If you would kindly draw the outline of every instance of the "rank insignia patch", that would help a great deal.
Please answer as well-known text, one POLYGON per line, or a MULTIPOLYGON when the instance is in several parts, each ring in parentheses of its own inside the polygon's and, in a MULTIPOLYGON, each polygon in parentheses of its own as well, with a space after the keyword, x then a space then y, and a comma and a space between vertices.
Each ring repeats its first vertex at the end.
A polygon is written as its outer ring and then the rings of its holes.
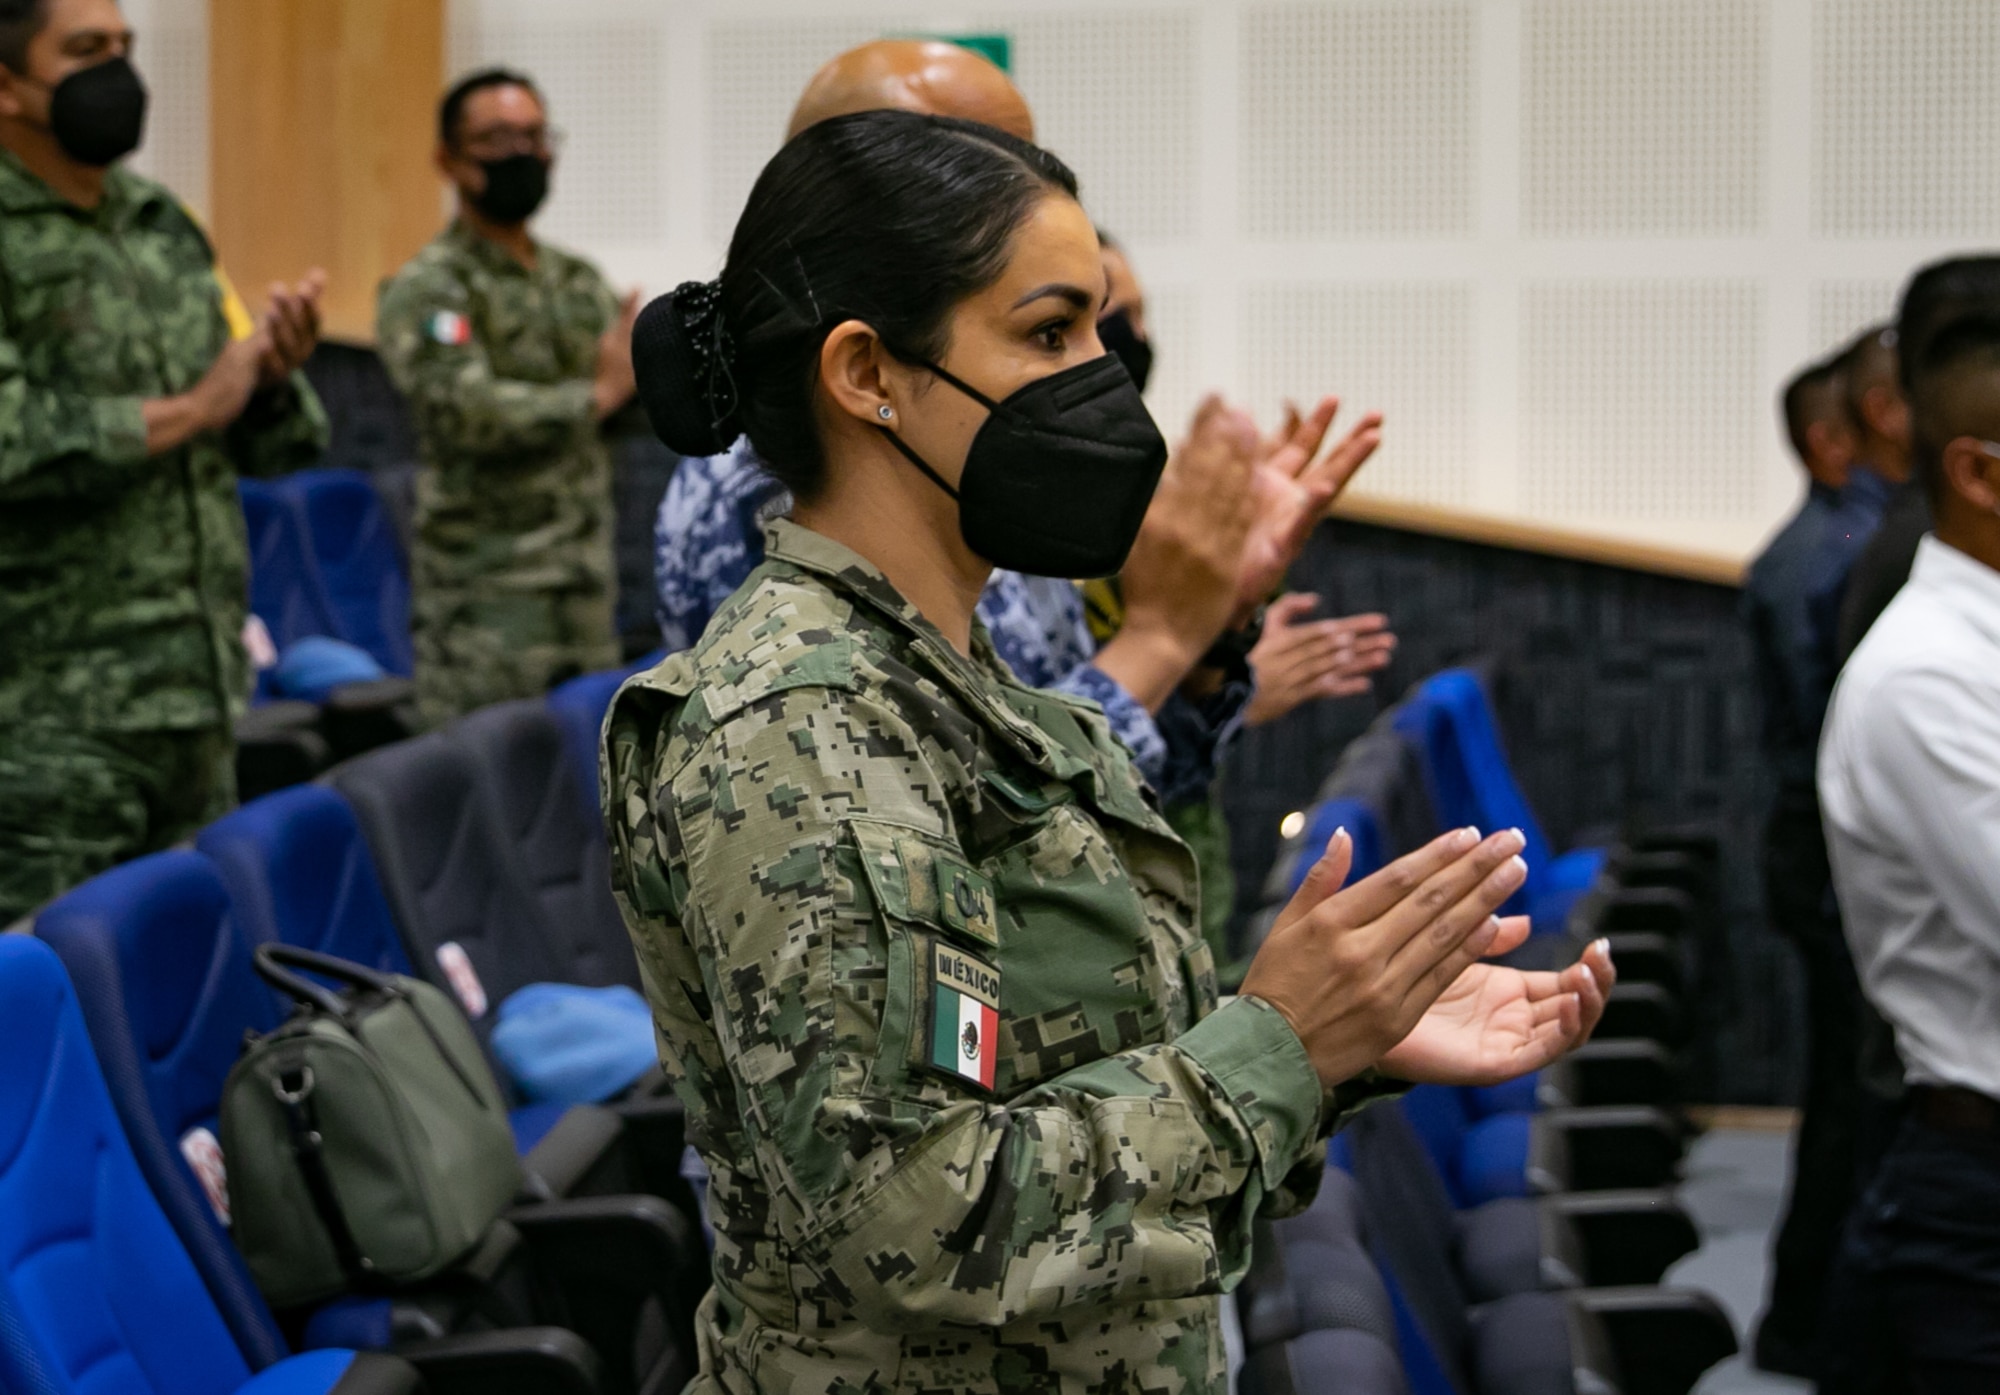
POLYGON ((968 953, 940 942, 933 946, 934 979, 930 1066, 992 1091, 997 1059, 998 1006, 1000 981, 998 971, 968 953))

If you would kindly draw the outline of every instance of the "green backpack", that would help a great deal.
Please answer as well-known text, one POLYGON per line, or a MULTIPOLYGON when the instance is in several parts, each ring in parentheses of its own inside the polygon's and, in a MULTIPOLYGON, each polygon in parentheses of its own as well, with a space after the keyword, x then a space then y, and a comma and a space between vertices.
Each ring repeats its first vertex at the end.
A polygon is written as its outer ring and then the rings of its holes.
POLYGON ((523 1182, 503 1098, 465 1019, 442 993, 426 984, 299 948, 264 944, 254 954, 259 975, 300 1005, 286 1022, 267 1035, 250 1037, 225 1084, 220 1109, 220 1136, 234 1239, 270 1304, 283 1309, 352 1291, 373 1292, 435 1276, 468 1255, 515 1200, 523 1182), (293 969, 341 983, 345 991, 329 990, 293 969))

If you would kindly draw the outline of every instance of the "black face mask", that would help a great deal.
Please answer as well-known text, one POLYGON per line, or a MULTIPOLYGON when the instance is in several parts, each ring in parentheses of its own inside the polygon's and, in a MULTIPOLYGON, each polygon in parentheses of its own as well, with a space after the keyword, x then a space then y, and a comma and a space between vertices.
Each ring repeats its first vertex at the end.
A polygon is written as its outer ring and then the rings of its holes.
POLYGON ((136 149, 142 138, 148 97, 146 89, 129 60, 120 56, 70 74, 51 89, 50 130, 59 147, 73 160, 88 166, 106 167, 136 149))
POLYGON ((479 165, 485 177, 485 188, 477 196, 467 195, 474 208, 496 224, 521 223, 534 214, 546 198, 549 186, 550 165, 546 159, 532 154, 517 153, 497 160, 481 161, 479 165))
POLYGON ((1128 311, 1120 309, 1100 319, 1097 324, 1098 336, 1105 348, 1120 359, 1136 387, 1143 393, 1147 387, 1154 355, 1150 340, 1137 335, 1128 311))
POLYGON ((997 566, 1031 575, 1077 579, 1113 575, 1125 564, 1168 456, 1168 449, 1120 360, 1109 354, 1030 382, 996 403, 933 363, 923 366, 990 410, 970 446, 956 490, 893 431, 882 428, 894 446, 934 483, 958 500, 961 536, 974 553, 997 566))

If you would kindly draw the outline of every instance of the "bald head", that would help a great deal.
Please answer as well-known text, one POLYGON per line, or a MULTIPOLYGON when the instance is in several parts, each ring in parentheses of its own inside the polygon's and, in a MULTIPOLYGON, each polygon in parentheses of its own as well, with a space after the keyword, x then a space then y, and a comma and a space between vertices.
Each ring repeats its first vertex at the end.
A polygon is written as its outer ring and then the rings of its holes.
POLYGON ((1033 118, 1024 99, 1004 72, 986 58, 955 44, 933 40, 882 40, 854 48, 827 62, 810 80, 791 118, 786 139, 821 121, 858 112, 888 108, 981 122, 1033 142, 1033 118))

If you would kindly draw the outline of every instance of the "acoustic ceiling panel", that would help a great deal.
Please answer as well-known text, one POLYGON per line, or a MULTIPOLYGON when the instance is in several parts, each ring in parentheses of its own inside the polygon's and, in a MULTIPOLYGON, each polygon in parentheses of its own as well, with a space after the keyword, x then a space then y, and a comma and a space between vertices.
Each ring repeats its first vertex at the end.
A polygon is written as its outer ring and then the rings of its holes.
POLYGON ((1825 237, 1989 237, 2000 233, 2000 180, 1994 179, 1993 160, 2000 129, 2000 7, 1982 0, 1819 0, 1814 13, 1813 121, 1814 229, 1825 237))
POLYGON ((1341 435, 1363 412, 1378 409, 1385 413, 1384 444, 1364 472, 1361 487, 1369 492, 1463 506, 1472 484, 1471 468, 1477 456, 1473 419, 1473 288, 1470 284, 1380 282, 1344 284, 1264 284, 1245 288, 1241 309, 1242 376, 1263 427, 1274 427, 1283 400, 1309 410, 1324 394, 1337 394, 1344 404, 1333 431, 1341 435))
POLYGON ((807 82, 822 64, 847 48, 898 29, 888 20, 807 18, 775 16, 714 24, 708 32, 706 75, 708 87, 708 197, 706 227, 715 242, 726 245, 758 174, 784 141, 789 118, 807 82))
POLYGON ((1017 13, 1001 10, 980 13, 970 27, 1006 33, 1012 40, 1012 73, 1035 114, 1038 141, 1064 158, 1078 174, 1086 206, 1097 221, 1126 240, 1160 240, 1192 237, 1201 205, 1199 126, 1201 93, 1197 13, 1191 8, 1111 9, 1079 6, 1062 13, 1017 13))
POLYGON ((1200 289, 1192 287, 1147 285, 1147 328, 1156 354, 1146 397, 1164 434, 1173 441, 1184 431, 1192 409, 1203 393, 1216 385, 1205 380, 1200 352, 1202 312, 1200 289))
POLYGON ((1831 353, 1852 341, 1863 329, 1894 320, 1900 284, 1888 279, 1822 281, 1812 287, 1812 342, 1818 353, 1831 353))
POLYGON ((566 135, 555 171, 549 204, 537 230, 553 240, 583 247, 610 242, 644 242, 664 237, 666 131, 662 95, 663 21, 634 17, 596 19, 587 15, 559 24, 458 25, 450 32, 449 67, 454 77, 476 67, 499 63, 531 75, 546 97, 551 123, 566 135))
POLYGON ((1763 289, 1751 280, 1698 281, 1529 282, 1523 290, 1519 433, 1523 502, 1532 513, 1580 519, 1675 520, 1740 517, 1758 506, 1768 407, 1760 377, 1763 289))
POLYGON ((1240 220, 1247 237, 1275 240, 1465 236, 1475 228, 1477 11, 1471 3, 1257 5, 1243 12, 1241 40, 1240 220))
POLYGON ((1529 235, 1559 237, 1734 235, 1755 233, 1763 227, 1767 16, 1762 0, 1530 0, 1524 14, 1522 98, 1522 222, 1529 235))

